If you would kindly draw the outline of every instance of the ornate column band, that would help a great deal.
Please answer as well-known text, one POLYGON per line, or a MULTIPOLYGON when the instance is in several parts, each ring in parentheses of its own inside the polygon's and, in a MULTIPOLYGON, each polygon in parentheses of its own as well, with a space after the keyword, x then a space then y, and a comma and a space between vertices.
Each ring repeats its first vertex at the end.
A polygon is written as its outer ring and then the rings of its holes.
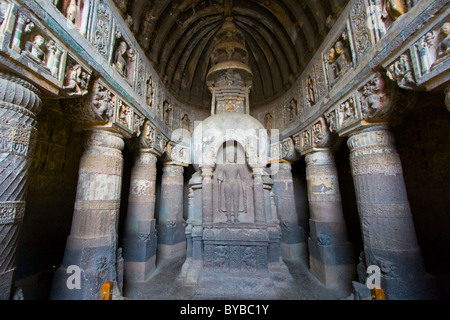
POLYGON ((10 295, 14 272, 18 237, 25 210, 25 205, 28 171, 34 152, 37 130, 36 114, 41 110, 40 91, 31 84, 13 75, 0 71, 0 191, 0 300, 9 299, 10 295))
POLYGON ((120 135, 112 132, 101 130, 93 130, 86 133, 85 150, 80 162, 79 174, 74 212, 70 234, 67 241, 62 265, 55 273, 51 298, 56 299, 73 299, 94 300, 99 299, 100 287, 105 281, 114 281, 117 289, 117 232, 122 180, 123 158, 121 151, 124 147, 124 141, 120 135), (69 290, 66 285, 68 275, 67 268, 73 264, 82 270, 81 290, 69 290))
POLYGON ((404 299, 420 297, 424 274, 424 266, 419 246, 417 241, 403 177, 400 159, 395 147, 393 134, 388 131, 387 126, 378 126, 364 129, 351 135, 347 143, 350 150, 350 161, 359 213, 364 245, 364 252, 366 265, 378 265, 382 271, 382 287, 389 299, 404 299))

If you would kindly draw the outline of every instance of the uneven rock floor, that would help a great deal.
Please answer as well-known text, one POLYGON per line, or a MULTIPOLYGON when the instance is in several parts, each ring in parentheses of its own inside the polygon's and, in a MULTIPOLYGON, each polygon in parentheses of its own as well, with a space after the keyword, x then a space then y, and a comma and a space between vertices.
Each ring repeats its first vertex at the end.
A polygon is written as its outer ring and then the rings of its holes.
MULTIPOLYGON (((193 287, 188 287, 181 285, 177 278, 183 264, 185 257, 175 259, 158 261, 156 269, 151 278, 144 282, 125 283, 124 292, 125 299, 140 300, 192 300, 205 299, 205 296, 199 295, 199 288, 193 287)), ((341 292, 324 287, 310 272, 306 264, 300 261, 284 261, 294 279, 286 286, 276 286, 275 291, 266 299, 293 300, 333 300, 344 299, 350 294, 347 292, 341 292)), ((233 299, 250 299, 244 294, 242 297, 234 296, 233 299)), ((211 296, 210 299, 223 299, 219 296, 211 296)), ((251 279, 247 280, 251 283, 251 279)), ((215 291, 220 292, 220 289, 215 291)))

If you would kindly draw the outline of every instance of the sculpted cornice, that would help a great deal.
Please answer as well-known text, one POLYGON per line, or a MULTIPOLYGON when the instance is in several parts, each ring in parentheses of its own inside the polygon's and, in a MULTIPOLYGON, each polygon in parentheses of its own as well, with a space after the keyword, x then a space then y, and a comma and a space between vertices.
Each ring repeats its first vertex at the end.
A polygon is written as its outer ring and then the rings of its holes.
POLYGON ((71 9, 67 1, 40 0, 0 0, 0 67, 18 74, 38 87, 42 93, 42 98, 57 98, 61 100, 68 111, 68 116, 76 123, 84 123, 83 128, 90 126, 98 126, 121 133, 126 138, 140 136, 144 123, 149 120, 167 143, 174 129, 181 128, 192 131, 194 121, 202 120, 206 116, 198 111, 181 105, 166 89, 136 41, 132 33, 112 2, 108 0, 77 0, 77 15, 71 9), (110 96, 111 101, 106 102, 101 96, 110 96))
MULTIPOLYGON (((450 58, 446 48, 448 39, 444 34, 447 26, 449 10, 448 1, 441 0, 435 1, 427 0, 404 2, 402 9, 394 14, 389 11, 384 0, 372 2, 356 0, 349 3, 306 68, 290 91, 279 99, 253 113, 262 123, 270 123, 270 129, 280 129, 281 139, 288 137, 300 137, 308 131, 319 118, 326 118, 330 130, 343 137, 359 127, 382 121, 395 121, 400 119, 413 102, 417 91, 443 91, 450 81, 450 58), (291 109, 282 107, 290 104, 294 99, 297 103, 296 118, 291 122, 285 122, 291 109), (381 17, 380 10, 384 10, 385 15, 381 17)), ((298 150, 304 150, 301 145, 298 150)))

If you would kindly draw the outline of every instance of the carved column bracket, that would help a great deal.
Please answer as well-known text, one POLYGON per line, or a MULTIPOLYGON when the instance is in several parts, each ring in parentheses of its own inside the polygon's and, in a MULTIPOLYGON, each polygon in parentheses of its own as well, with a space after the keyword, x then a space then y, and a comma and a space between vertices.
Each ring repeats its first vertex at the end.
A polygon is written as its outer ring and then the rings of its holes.
POLYGON ((346 96, 337 103, 324 114, 328 127, 329 131, 337 133, 340 136, 347 136, 353 132, 363 127, 368 127, 387 122, 394 122, 398 121, 397 109, 406 109, 403 100, 406 96, 401 94, 401 92, 394 82, 388 80, 380 73, 375 73, 369 80, 357 89, 346 96))
POLYGON ((336 136, 331 134, 326 122, 323 117, 319 117, 313 124, 307 127, 303 130, 297 134, 295 134, 293 140, 295 145, 295 149, 302 155, 313 151, 317 149, 326 148, 331 146, 337 141, 336 136))

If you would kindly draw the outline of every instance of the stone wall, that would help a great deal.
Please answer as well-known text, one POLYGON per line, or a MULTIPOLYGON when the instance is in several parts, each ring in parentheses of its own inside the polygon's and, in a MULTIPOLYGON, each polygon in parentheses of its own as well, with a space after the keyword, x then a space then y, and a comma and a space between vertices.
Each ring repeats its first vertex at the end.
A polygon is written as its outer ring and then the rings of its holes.
POLYGON ((407 191, 417 235, 418 241, 422 249, 425 265, 429 273, 436 275, 440 286, 447 298, 450 296, 450 276, 449 272, 450 266, 450 236, 448 229, 450 218, 448 211, 450 200, 448 193, 450 189, 450 147, 448 143, 450 136, 450 113, 445 109, 443 96, 436 94, 424 94, 419 101, 419 108, 407 116, 402 123, 393 130, 397 141, 398 151, 401 157, 407 191))

